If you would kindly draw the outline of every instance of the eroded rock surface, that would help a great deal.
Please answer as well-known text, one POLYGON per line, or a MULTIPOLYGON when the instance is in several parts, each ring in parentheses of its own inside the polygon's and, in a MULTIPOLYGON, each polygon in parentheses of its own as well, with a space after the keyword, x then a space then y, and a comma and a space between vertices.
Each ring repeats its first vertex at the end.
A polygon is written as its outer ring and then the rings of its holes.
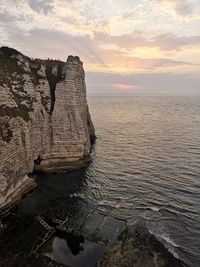
POLYGON ((137 224, 130 228, 128 226, 118 237, 118 241, 105 255, 102 260, 101 267, 127 267, 131 266, 138 267, 188 267, 182 261, 174 257, 155 237, 148 232, 147 228, 143 225, 137 224))
POLYGON ((91 145, 95 137, 94 128, 92 124, 86 100, 86 95, 85 76, 82 63, 78 57, 69 56, 66 63, 56 60, 48 60, 32 59, 11 48, 3 47, 0 50, 0 156, 0 211, 14 202, 23 194, 24 189, 27 191, 35 186, 33 180, 27 176, 35 170, 46 172, 54 172, 81 167, 85 162, 91 151, 91 145))

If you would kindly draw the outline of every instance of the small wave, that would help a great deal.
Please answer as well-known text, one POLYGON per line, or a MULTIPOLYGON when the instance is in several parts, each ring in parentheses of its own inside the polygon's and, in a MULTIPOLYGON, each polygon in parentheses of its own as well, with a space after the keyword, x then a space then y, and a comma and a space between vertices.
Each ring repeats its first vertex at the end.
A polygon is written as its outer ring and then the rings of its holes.
POLYGON ((167 230, 166 225, 162 224, 158 223, 160 224, 150 224, 148 228, 150 234, 151 234, 157 238, 168 250, 170 252, 175 256, 173 257, 179 258, 177 250, 181 248, 181 246, 174 241, 171 237, 168 232, 168 228, 167 230))
POLYGON ((147 206, 146 209, 150 209, 154 211, 160 211, 160 208, 159 207, 151 206, 147 206))
POLYGON ((98 204, 99 206, 103 206, 113 208, 126 208, 126 205, 123 205, 124 201, 118 201, 118 202, 106 200, 101 200, 98 204))
POLYGON ((146 210, 158 211, 156 212, 160 211, 161 208, 154 206, 147 206, 145 207, 137 207, 135 208, 141 210, 139 209, 146 210))
POLYGON ((168 236, 164 235, 159 235, 154 233, 153 231, 149 230, 150 234, 154 235, 167 249, 175 258, 179 259, 179 257, 176 251, 176 248, 181 248, 177 243, 168 236))
POLYGON ((69 197, 73 198, 74 197, 78 197, 84 199, 84 194, 78 193, 71 193, 73 194, 69 194, 69 197))
POLYGON ((7 226, 0 221, 0 230, 4 230, 8 227, 7 226))
POLYGON ((179 247, 180 247, 176 242, 172 240, 169 236, 161 235, 160 238, 161 238, 169 244, 171 244, 173 246, 178 248, 179 247))
POLYGON ((161 238, 157 237, 159 241, 160 239, 161 243, 166 243, 164 244, 166 248, 167 248, 169 252, 171 252, 174 257, 178 259, 179 259, 179 257, 176 251, 176 248, 180 248, 180 246, 178 244, 168 237, 164 236, 159 237, 161 238), (165 240, 164 241, 164 242, 161 241, 165 240))
POLYGON ((111 208, 115 207, 111 201, 105 200, 100 200, 102 201, 98 202, 98 205, 100 206, 113 207, 111 208))

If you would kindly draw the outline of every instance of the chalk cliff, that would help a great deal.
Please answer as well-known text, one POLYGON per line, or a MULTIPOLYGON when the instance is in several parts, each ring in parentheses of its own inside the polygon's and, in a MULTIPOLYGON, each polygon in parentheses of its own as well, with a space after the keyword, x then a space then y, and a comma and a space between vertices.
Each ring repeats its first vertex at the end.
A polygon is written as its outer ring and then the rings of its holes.
POLYGON ((27 175, 35 171, 54 172, 78 168, 84 165, 91 151, 91 145, 95 138, 95 133, 88 109, 86 98, 85 76, 82 63, 78 57, 69 56, 66 63, 56 60, 48 60, 32 59, 11 48, 1 47, 0 50, 0 212, 21 198, 21 196, 35 186, 35 182, 27 175))

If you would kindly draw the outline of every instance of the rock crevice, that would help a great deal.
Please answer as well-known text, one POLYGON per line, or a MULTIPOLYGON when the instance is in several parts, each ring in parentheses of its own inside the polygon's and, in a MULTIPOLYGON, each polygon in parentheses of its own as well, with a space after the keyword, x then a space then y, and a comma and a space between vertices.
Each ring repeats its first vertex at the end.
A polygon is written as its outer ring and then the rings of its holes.
MULTIPOLYGON (((33 170, 47 172, 54 172, 74 169, 83 166, 91 151, 91 145, 95 138, 95 133, 88 109, 86 97, 85 75, 82 62, 80 61, 79 57, 69 56, 67 62, 63 62, 58 60, 50 60, 32 59, 11 48, 3 47, 0 50, 0 155, 0 210, 9 205, 13 200, 13 196, 19 187, 23 189, 23 182, 19 183, 21 177, 26 177, 26 192, 29 178, 28 176, 33 170)), ((32 188, 34 183, 30 182, 32 188)))

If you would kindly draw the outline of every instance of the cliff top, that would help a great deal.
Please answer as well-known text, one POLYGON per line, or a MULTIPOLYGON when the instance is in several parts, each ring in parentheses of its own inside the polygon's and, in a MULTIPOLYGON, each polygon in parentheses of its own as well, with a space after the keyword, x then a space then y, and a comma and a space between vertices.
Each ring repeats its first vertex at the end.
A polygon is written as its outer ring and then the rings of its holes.
POLYGON ((10 58, 12 56, 23 55, 21 56, 27 57, 20 52, 12 48, 4 46, 3 45, 0 49, 0 55, 5 57, 6 58, 10 58))
MULTIPOLYGON (((36 58, 34 59, 27 56, 26 56, 17 50, 9 47, 3 46, 1 47, 0 48, 0 64, 5 63, 6 60, 13 58, 17 58, 17 56, 20 56, 29 61, 45 63, 45 62, 49 62, 60 63, 58 62, 64 63, 64 61, 57 59, 40 59, 36 58)), ((77 56, 69 55, 66 62, 74 62, 78 63, 82 65, 83 64, 79 57, 77 56)))
MULTIPOLYGON (((75 56, 69 55, 66 62, 56 59, 40 59, 36 58, 36 59, 31 58, 12 48, 4 46, 0 47, 0 84, 6 84, 10 86, 10 83, 14 74, 14 76, 18 75, 18 77, 27 74, 31 75, 34 84, 38 84, 39 77, 40 78, 41 78, 38 72, 42 65, 46 66, 45 67, 47 76, 49 76, 51 72, 53 67, 56 66, 59 70, 59 78, 61 81, 62 77, 61 78, 62 74, 61 74, 63 67, 65 63, 68 64, 68 63, 77 64, 82 66, 82 62, 78 56, 75 56)), ((18 84, 22 84, 22 78, 21 78, 18 84)))
MULTIPOLYGON (((42 84, 44 79, 47 79, 48 81, 51 93, 51 101, 50 114, 52 114, 54 108, 55 96, 55 92, 56 84, 61 81, 65 79, 66 70, 67 68, 63 66, 70 64, 83 66, 78 56, 69 55, 66 63, 60 60, 46 59, 33 59, 12 48, 4 46, 0 48, 0 86, 4 86, 8 88, 12 94, 13 99, 14 99, 17 106, 13 107, 8 107, 4 105, 0 105, 0 118, 6 116, 20 116, 26 121, 30 121, 29 111, 34 111, 32 106, 34 99, 27 95, 26 91, 23 89, 27 79, 27 75, 32 82, 34 86, 38 86, 42 84)), ((44 105, 46 108, 46 100, 44 100, 44 105)))

